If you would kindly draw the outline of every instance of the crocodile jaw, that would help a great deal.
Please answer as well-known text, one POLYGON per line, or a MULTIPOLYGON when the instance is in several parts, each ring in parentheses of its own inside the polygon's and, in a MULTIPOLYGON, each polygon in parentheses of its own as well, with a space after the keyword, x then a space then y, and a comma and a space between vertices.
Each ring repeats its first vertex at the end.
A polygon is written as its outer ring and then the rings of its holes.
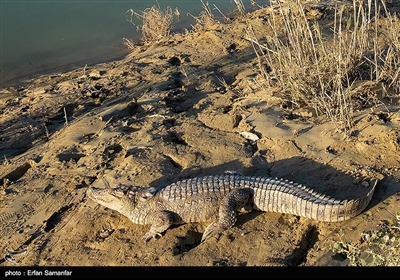
POLYGON ((93 187, 89 187, 86 193, 87 196, 94 201, 106 207, 119 212, 123 210, 126 206, 123 200, 119 197, 115 195, 115 190, 110 188, 104 189, 93 187))

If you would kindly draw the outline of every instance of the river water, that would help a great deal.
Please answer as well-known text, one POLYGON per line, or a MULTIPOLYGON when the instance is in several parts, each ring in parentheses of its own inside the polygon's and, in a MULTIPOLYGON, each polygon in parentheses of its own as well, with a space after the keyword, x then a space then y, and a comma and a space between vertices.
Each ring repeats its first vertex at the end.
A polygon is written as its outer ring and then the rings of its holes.
MULTIPOLYGON (((193 0, 170 1, 164 0, 153 1, 127 0, 104 1, 100 0, 9 0, 0 0, 0 75, 0 87, 16 85, 24 79, 59 71, 66 71, 77 67, 115 60, 123 58, 128 52, 123 43, 122 38, 137 40, 141 35, 133 24, 129 22, 130 16, 129 9, 139 12, 154 5, 159 5, 162 10, 168 6, 173 9, 178 8, 182 17, 174 23, 175 29, 190 28, 194 18, 186 13, 196 16, 203 10, 203 3, 208 3, 210 8, 218 7, 226 15, 232 14, 237 4, 232 0, 209 1, 193 0)), ((242 0, 247 10, 251 10, 251 1, 242 0)), ((256 1, 259 6, 267 6, 269 1, 256 1)), ((213 12, 215 16, 222 16, 214 8, 213 12)))

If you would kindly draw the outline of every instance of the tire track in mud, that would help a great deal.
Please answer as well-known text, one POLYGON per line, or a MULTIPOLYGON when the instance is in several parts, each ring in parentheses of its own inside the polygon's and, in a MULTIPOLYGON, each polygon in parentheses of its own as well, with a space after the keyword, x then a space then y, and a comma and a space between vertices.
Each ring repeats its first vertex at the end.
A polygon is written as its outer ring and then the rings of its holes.
MULTIPOLYGON (((80 217, 79 213, 81 212, 83 205, 81 203, 83 201, 85 205, 84 198, 77 202, 73 202, 77 198, 71 194, 60 203, 54 204, 54 201, 47 199, 53 192, 48 192, 38 196, 40 198, 30 205, 26 205, 20 213, 15 211, 2 216, 2 221, 16 217, 19 222, 18 226, 14 224, 4 227, 7 229, 1 231, 1 235, 6 237, 8 234, 8 240, 4 238, 1 247, 14 249, 15 248, 27 248, 29 246, 30 256, 28 257, 19 257, 17 263, 33 264, 32 259, 35 264, 38 264, 41 255, 44 249, 53 237, 68 224, 71 222, 77 221, 80 217), (60 207, 41 224, 36 226, 28 225, 24 227, 24 223, 35 214, 41 211, 47 205, 52 205, 53 202, 53 208, 58 205, 60 207), (21 215, 29 215, 29 217, 24 218, 20 218, 21 215), (13 229, 19 229, 19 232, 12 233, 13 229), (33 246, 28 245, 35 241, 33 246), (27 232, 26 228, 31 228, 27 232)), ((0 265, 6 261, 6 256, 2 259, 0 259, 0 265)))
POLYGON ((61 204, 65 204, 67 200, 73 200, 74 198, 71 193, 66 190, 60 190, 55 188, 53 184, 49 183, 40 194, 37 191, 32 194, 28 194, 26 199, 21 197, 23 204, 19 208, 12 211, 4 209, 0 215, 0 222, 1 226, 0 230, 0 234, 3 235, 10 233, 11 229, 7 230, 11 224, 14 229, 16 225, 19 227, 33 216, 38 213, 48 208, 47 211, 53 211, 51 210, 61 204), (60 197, 62 199, 60 202, 60 197))
POLYGON ((38 212, 39 212, 44 208, 41 204, 46 205, 44 204, 45 200, 53 193, 48 192, 46 193, 40 194, 32 199, 34 202, 30 204, 24 203, 24 205, 21 210, 22 211, 14 211, 0 215, 0 224, 2 224, 2 226, 0 230, 0 235, 4 235, 10 232, 12 230, 7 231, 7 227, 8 228, 11 226, 6 223, 10 220, 15 218, 16 220, 11 221, 15 223, 17 219, 18 220, 23 222, 25 217, 26 219, 30 218, 24 216, 31 216, 38 212))

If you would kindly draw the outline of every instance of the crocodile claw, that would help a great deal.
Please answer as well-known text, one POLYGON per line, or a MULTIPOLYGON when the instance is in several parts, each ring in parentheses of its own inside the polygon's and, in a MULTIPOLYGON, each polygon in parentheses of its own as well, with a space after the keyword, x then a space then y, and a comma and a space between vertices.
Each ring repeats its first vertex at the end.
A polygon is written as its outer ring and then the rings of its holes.
POLYGON ((142 238, 145 242, 146 243, 153 238, 156 239, 158 237, 162 237, 162 234, 157 232, 158 233, 155 233, 150 231, 146 233, 142 238))
POLYGON ((213 222, 209 225, 207 227, 204 232, 202 237, 201 242, 203 242, 215 235, 222 233, 226 228, 216 221, 214 222, 213 222))

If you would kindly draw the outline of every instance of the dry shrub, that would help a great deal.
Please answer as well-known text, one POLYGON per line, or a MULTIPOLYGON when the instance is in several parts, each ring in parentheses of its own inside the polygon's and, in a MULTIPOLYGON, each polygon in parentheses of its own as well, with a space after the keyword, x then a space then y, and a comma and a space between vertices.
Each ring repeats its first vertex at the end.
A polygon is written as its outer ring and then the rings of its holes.
POLYGON ((194 16, 189 13, 186 15, 189 15, 193 17, 195 21, 195 25, 192 25, 193 31, 198 32, 196 31, 207 30, 212 30, 215 26, 219 24, 219 23, 215 18, 210 7, 209 6, 208 2, 205 3, 201 0, 202 5, 204 9, 200 12, 198 16, 194 16))
POLYGON ((170 6, 164 10, 156 6, 152 6, 151 8, 147 8, 140 13, 135 12, 133 9, 129 9, 126 13, 130 13, 130 22, 136 26, 142 33, 141 40, 145 43, 150 43, 164 37, 169 36, 170 32, 172 28, 173 20, 173 12, 170 6), (143 23, 140 25, 136 25, 133 21, 133 16, 137 17, 143 23))
MULTIPOLYGON (((374 40, 375 56, 374 63, 376 81, 378 82, 382 81, 388 88, 390 90, 396 94, 400 93, 400 21, 398 17, 393 15, 388 12, 383 2, 382 1, 385 16, 376 21, 376 39, 374 40), (379 38, 383 38, 380 41, 379 38)), ((378 10, 375 17, 379 16, 378 10)))
POLYGON ((317 114, 323 114, 327 116, 341 129, 345 128, 350 126, 353 109, 351 101, 352 93, 352 84, 357 78, 358 70, 364 59, 364 55, 368 47, 368 23, 361 13, 355 16, 351 33, 349 25, 343 26, 343 9, 338 10, 332 37, 328 38, 322 33, 322 29, 318 22, 310 22, 305 15, 303 6, 299 0, 288 7, 278 6, 279 16, 272 14, 268 22, 272 32, 267 38, 267 43, 262 44, 258 42, 251 28, 249 30, 249 35, 252 39, 254 49, 261 60, 270 67, 269 72, 262 68, 266 80, 269 84, 274 83, 281 87, 294 107, 312 106, 317 114))
POLYGON ((330 33, 326 31, 322 32, 322 28, 317 21, 308 20, 302 2, 298 0, 287 4, 284 8, 278 1, 278 15, 272 14, 267 20, 270 31, 265 32, 266 42, 261 43, 250 24, 248 30, 248 39, 253 43, 253 47, 260 63, 260 69, 268 85, 278 85, 293 107, 312 106, 317 114, 327 116, 336 126, 338 130, 346 132, 353 126, 352 119, 354 108, 354 100, 360 92, 360 88, 355 86, 356 81, 370 79, 376 82, 384 82, 393 87, 399 88, 400 44, 399 34, 400 30, 399 20, 388 13, 381 19, 377 0, 374 7, 371 0, 367 1, 367 6, 361 1, 353 0, 353 6, 350 12, 344 11, 344 6, 336 7, 333 27, 330 33), (381 36, 387 38, 382 42, 381 36), (372 10, 376 13, 371 17, 372 10), (267 70, 263 65, 268 65, 267 70))

